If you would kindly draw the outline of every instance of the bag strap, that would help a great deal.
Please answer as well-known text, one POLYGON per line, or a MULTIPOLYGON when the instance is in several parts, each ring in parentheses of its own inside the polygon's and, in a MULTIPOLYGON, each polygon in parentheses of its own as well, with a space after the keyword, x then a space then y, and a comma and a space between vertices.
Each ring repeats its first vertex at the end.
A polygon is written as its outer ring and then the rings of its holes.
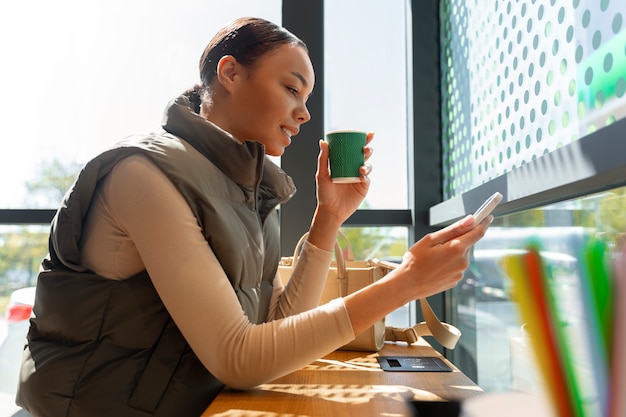
MULTIPOLYGON (((424 321, 413 326, 404 328, 388 326, 385 329, 385 339, 388 341, 403 341, 409 344, 416 343, 420 336, 432 336, 443 346, 449 349, 454 349, 462 333, 455 327, 447 323, 440 321, 432 309, 426 297, 419 300, 424 321)), ((396 269, 397 265, 392 262, 382 261, 374 258, 369 260, 370 264, 390 270, 396 269)))
POLYGON ((345 234, 339 228, 338 233, 337 242, 339 241, 339 237, 340 237, 344 240, 346 247, 346 251, 345 260, 350 261, 354 261, 355 259, 354 252, 351 244, 349 240, 345 234))
MULTIPOLYGON (((353 253, 348 240, 343 233, 339 231, 341 235, 348 243, 348 259, 344 259, 338 240, 335 241, 334 249, 335 253, 337 275, 338 293, 342 298, 348 294, 348 276, 347 269, 345 264, 346 260, 353 260, 353 253)), ((294 252, 292 265, 295 265, 300 253, 301 248, 309 234, 307 231, 302 236, 297 243, 294 252)))

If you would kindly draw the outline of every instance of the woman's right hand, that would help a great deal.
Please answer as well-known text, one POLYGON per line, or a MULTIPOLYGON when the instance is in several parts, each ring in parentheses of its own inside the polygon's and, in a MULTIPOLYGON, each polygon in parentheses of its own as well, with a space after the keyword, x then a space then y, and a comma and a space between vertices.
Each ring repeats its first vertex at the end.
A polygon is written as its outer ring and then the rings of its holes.
POLYGON ((404 255, 400 265, 380 280, 364 288, 345 297, 344 301, 356 336, 357 335, 398 308, 408 303, 449 289, 455 286, 462 277, 465 270, 469 265, 468 255, 471 247, 483 237, 493 218, 491 215, 474 227, 474 216, 470 215, 449 226, 425 236, 412 246, 404 255))
POLYGON ((482 238, 494 217, 490 216, 474 227, 474 218, 470 215, 440 230, 431 233, 425 236, 417 242, 405 253, 401 264, 397 269, 413 277, 415 292, 412 299, 422 298, 453 288, 463 276, 464 272, 469 265, 469 252, 472 246, 482 238))

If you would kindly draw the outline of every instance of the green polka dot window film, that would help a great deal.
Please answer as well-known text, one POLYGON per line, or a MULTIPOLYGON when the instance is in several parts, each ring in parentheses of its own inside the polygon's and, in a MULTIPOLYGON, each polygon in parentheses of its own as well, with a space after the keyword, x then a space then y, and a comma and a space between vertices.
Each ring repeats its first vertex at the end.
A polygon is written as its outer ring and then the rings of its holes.
POLYGON ((626 116, 626 0, 573 0, 567 1, 545 0, 442 0, 440 5, 441 35, 443 176, 444 198, 451 198, 501 175, 626 116))

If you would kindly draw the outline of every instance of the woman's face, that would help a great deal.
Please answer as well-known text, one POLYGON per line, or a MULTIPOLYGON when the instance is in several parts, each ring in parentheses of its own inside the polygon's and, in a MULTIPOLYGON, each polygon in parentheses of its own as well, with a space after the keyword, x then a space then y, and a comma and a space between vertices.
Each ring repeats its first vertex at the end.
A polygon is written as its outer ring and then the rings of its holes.
POLYGON ((313 89, 314 81, 314 71, 306 50, 299 46, 285 44, 259 58, 252 68, 245 68, 235 87, 230 91, 233 106, 231 114, 234 118, 228 131, 241 141, 256 141, 265 145, 267 155, 281 156, 293 137, 298 133, 301 125, 310 120, 310 115, 306 106, 307 100, 313 89))

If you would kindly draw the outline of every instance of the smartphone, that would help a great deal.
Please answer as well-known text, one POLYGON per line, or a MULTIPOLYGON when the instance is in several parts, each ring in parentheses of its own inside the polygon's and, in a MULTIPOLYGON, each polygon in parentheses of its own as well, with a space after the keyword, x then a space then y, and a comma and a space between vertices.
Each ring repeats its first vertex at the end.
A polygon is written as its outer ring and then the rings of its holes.
POLYGON ((479 224, 492 212, 495 207, 499 204, 503 197, 501 193, 496 192, 488 198, 473 214, 474 220, 475 225, 479 224))

